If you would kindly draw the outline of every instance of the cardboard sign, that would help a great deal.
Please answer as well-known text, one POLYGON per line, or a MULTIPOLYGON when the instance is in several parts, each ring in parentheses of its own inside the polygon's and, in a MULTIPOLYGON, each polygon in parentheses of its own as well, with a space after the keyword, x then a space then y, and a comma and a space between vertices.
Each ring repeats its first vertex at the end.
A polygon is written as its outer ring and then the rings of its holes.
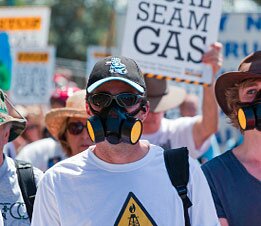
POLYGON ((24 47, 28 46, 33 47, 42 47, 48 45, 48 39, 50 19, 50 9, 47 7, 0 7, 0 30, 7 32, 10 38, 10 43, 11 47, 24 47))
POLYGON ((13 59, 12 80, 10 94, 11 98, 15 104, 48 104, 51 95, 52 89, 52 82, 54 70, 55 62, 55 51, 54 47, 47 47, 42 49, 14 49, 13 59))
POLYGON ((222 0, 202 0, 200 1, 192 0, 133 0, 128 2, 128 9, 124 35, 122 46, 122 54, 136 60, 144 73, 156 75, 160 78, 163 76, 182 81, 198 83, 202 84, 211 82, 211 67, 201 63, 201 59, 208 46, 217 40, 219 26, 221 14, 222 0))

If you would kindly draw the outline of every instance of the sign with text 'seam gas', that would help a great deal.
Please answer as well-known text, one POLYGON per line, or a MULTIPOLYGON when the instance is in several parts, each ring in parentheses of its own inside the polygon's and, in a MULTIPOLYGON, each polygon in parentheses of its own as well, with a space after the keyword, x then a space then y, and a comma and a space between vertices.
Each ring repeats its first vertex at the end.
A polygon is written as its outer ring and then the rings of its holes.
POLYGON ((50 46, 45 48, 33 49, 21 49, 15 48, 13 51, 13 58, 12 79, 10 93, 11 98, 15 104, 48 104, 51 95, 52 89, 52 82, 55 63, 55 51, 54 47, 50 46))
POLYGON ((50 19, 50 9, 47 7, 0 7, 0 31, 6 32, 9 36, 10 43, 11 47, 24 47, 28 46, 33 47, 42 47, 48 45, 48 39, 50 19))
POLYGON ((217 40, 219 26, 221 14, 222 0, 202 0, 198 1, 194 0, 133 0, 128 2, 128 9, 124 35, 122 46, 122 55, 130 57, 136 60, 145 74, 151 74, 165 77, 169 77, 178 81, 193 81, 197 84, 207 84, 211 83, 211 67, 201 63, 201 59, 208 46, 217 40))

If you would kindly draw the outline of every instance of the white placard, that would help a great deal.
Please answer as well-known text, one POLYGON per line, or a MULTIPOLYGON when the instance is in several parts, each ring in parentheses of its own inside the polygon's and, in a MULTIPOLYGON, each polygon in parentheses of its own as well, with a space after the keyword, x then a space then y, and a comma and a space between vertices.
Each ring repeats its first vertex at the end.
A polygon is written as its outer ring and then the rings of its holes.
POLYGON ((132 0, 128 2, 128 9, 124 35, 122 46, 122 55, 130 57, 136 60, 144 73, 148 73, 202 83, 211 83, 211 67, 201 63, 201 59, 208 46, 217 40, 221 14, 222 0, 132 0))
POLYGON ((116 51, 115 47, 105 48, 107 47, 102 46, 90 45, 92 46, 88 46, 87 51, 87 76, 89 76, 96 62, 108 56, 113 55, 114 55, 116 51))
POLYGON ((47 7, 0 7, 0 30, 8 33, 11 47, 26 47, 30 46, 30 48, 35 47, 42 47, 48 45, 48 39, 50 19, 50 9, 47 7))
POLYGON ((11 98, 15 104, 48 104, 49 102, 52 90, 52 82, 54 70, 55 60, 55 51, 54 47, 49 46, 49 47, 38 49, 14 49, 13 56, 12 79, 10 93, 11 98))
POLYGON ((236 71, 242 59, 254 51, 261 50, 261 13, 230 13, 228 14, 223 14, 221 20, 219 39, 220 42, 223 43, 223 53, 224 61, 222 67, 222 72, 229 71, 236 71))

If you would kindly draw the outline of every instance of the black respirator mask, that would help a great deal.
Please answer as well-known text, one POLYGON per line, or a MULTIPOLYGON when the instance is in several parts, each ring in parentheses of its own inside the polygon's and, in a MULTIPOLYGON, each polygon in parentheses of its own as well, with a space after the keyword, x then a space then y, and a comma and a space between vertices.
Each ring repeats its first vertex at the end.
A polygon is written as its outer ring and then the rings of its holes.
POLYGON ((125 108, 118 105, 113 99, 110 105, 102 109, 98 112, 94 110, 91 106, 90 101, 89 104, 90 108, 94 115, 87 120, 87 129, 90 137, 93 142, 98 143, 103 141, 106 139, 109 143, 113 144, 117 144, 121 142, 132 144, 136 144, 139 140, 142 133, 142 128, 143 128, 141 120, 134 117, 140 110, 146 111, 144 105, 145 101, 141 103, 139 108, 133 112, 128 113, 125 108))
POLYGON ((251 103, 241 104, 241 107, 238 111, 238 118, 239 124, 242 130, 248 130, 255 129, 255 128, 260 131, 261 131, 261 99, 260 90, 259 93, 256 99, 256 100, 251 103))

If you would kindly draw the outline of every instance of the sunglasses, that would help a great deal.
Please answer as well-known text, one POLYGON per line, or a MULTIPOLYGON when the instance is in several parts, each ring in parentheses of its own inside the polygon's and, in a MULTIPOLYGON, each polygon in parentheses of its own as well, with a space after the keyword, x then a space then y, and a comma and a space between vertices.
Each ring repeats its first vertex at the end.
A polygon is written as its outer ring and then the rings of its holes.
POLYGON ((90 94, 87 99, 89 103, 93 104, 95 106, 100 108, 104 108, 109 106, 114 99, 118 105, 125 108, 131 107, 135 105, 145 98, 144 96, 138 94, 128 93, 121 93, 116 95, 112 95, 107 93, 97 93, 93 94, 90 94))
POLYGON ((78 135, 81 134, 84 128, 87 128, 86 125, 82 124, 84 123, 78 122, 70 122, 67 127, 67 131, 68 130, 70 134, 74 135, 78 135))

